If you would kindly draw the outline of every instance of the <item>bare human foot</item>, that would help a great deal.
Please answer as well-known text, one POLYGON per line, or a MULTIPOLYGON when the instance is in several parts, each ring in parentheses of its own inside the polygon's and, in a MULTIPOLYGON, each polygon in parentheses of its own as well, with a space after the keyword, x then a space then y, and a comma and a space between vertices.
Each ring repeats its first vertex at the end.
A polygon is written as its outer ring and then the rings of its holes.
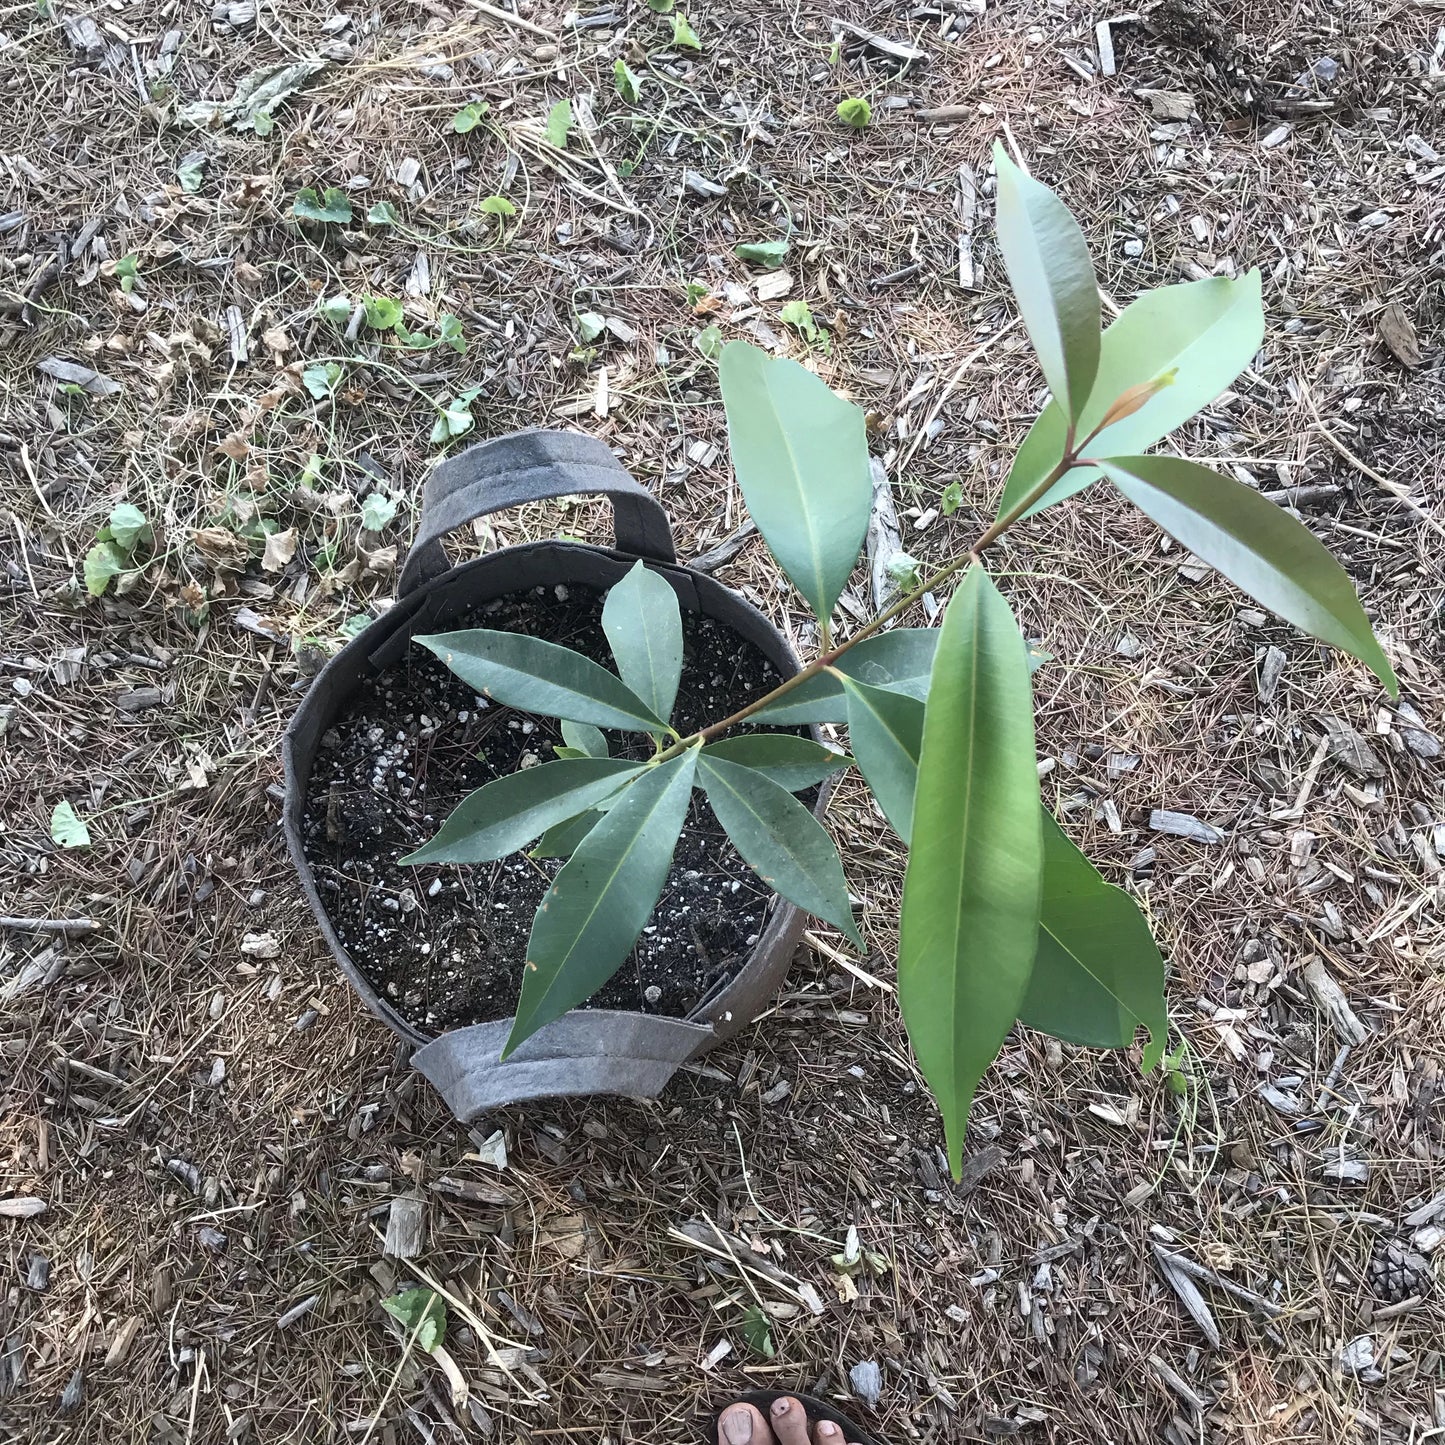
POLYGON ((858 1445, 837 1425, 828 1421, 819 1421, 809 1428, 806 1412, 798 1399, 784 1396, 772 1403, 767 1420, 754 1405, 740 1403, 727 1408, 719 1418, 718 1445, 858 1445))

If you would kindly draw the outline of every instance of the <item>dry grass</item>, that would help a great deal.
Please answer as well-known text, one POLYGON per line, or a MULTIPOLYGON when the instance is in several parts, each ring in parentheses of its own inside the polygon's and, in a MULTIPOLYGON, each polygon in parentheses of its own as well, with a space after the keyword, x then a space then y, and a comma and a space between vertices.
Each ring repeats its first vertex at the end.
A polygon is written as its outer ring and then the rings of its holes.
MULTIPOLYGON (((875 1425, 893 1440, 1424 1440, 1445 1427, 1438 1282, 1402 1312, 1381 1308, 1367 1276, 1379 1244, 1415 1234, 1405 1216, 1444 1190, 1439 762, 1417 758, 1362 671, 1249 613, 1217 579, 1191 580, 1149 526, 1093 493, 1020 530, 995 557, 1027 628, 1057 656, 1038 681, 1046 789, 1080 842, 1144 899, 1170 955, 1172 1016, 1190 1087, 1181 1099, 1119 1057, 1012 1039, 977 1107, 970 1191, 939 1181, 939 1125, 908 1056, 889 980, 901 861, 860 790, 845 784, 834 807, 877 953, 848 969, 825 933, 760 1026, 648 1103, 607 1100, 505 1111, 506 1172, 471 1159, 486 1132, 457 1129, 342 985, 299 905, 277 835, 277 740, 297 691, 347 619, 385 604, 430 452, 431 402, 480 383, 479 435, 533 423, 576 424, 605 438, 671 509, 685 556, 718 541, 741 517, 721 452, 721 415, 684 284, 749 284, 731 247, 795 227, 794 287, 838 333, 819 370, 875 410, 901 507, 929 508, 959 475, 966 507, 908 540, 939 556, 971 538, 1040 399, 981 213, 978 291, 957 289, 955 178, 1003 132, 1088 220, 1105 288, 1120 307, 1143 285, 1256 264, 1265 272, 1270 337, 1254 368, 1179 443, 1264 487, 1334 487, 1304 513, 1356 576, 1426 728, 1439 728, 1442 689, 1440 506, 1441 178, 1427 151, 1441 62, 1438 16, 1420 6, 1257 5, 1195 13, 1169 0, 1111 31, 1121 73, 1086 82, 1099 15, 1068 4, 840 14, 929 51, 928 69, 897 78, 852 51, 832 69, 828 24, 805 11, 693 12, 706 52, 641 65, 668 27, 639 5, 607 29, 567 29, 560 5, 524 11, 551 39, 460 4, 382 5, 329 32, 324 8, 261 6, 258 23, 221 33, 203 8, 99 10, 100 58, 76 55, 56 12, 0 11, 0 90, 11 125, 0 159, 0 209, 26 218, 0 237, 0 435, 6 568, 0 872, 5 912, 99 923, 80 939, 0 932, 0 1197, 41 1197, 44 1214, 0 1221, 0 1437, 20 1441, 684 1441, 697 1407, 748 1381, 849 1395, 848 1369, 873 1359, 884 1373, 875 1425), (176 103, 228 96, 248 71, 333 46, 337 60, 260 137, 170 124, 176 103), (406 295, 409 326, 462 318, 466 356, 347 343, 313 315, 320 294, 406 295), (159 532, 159 557, 124 595, 84 604, 69 579, 117 499, 140 504, 159 532), (458 1408, 439 1369, 409 1359, 377 1300, 419 1278, 453 1299, 450 1346, 472 1402, 458 1408), (392 201, 405 227, 304 234, 287 218, 295 189, 365 177, 355 206, 392 201), (1270 1315, 1206 1284, 1222 1344, 1211 1350, 1154 1261, 1161 1242, 1267 1301, 1270 1315), (1301 976, 1321 958, 1370 1030, 1346 1055, 1301 976), (389 1201, 419 1190, 428 1203, 425 1253, 408 1264, 380 1253, 389 1201), (1384 772, 1366 781, 1315 755, 1327 713, 1371 739, 1384 772), (557 157, 536 136, 550 103, 593 90, 596 130, 557 157), (1323 54, 1343 63, 1337 108, 1284 116, 1293 77, 1323 54), (49 354, 87 362, 124 385, 112 400, 70 398, 33 368, 49 354), (273 572, 205 529, 293 531, 296 557, 273 572), (1408 371, 1376 339, 1388 302, 1411 315, 1425 359, 1408 371), (1150 809, 1191 811, 1227 835, 1212 849, 1149 830, 1150 809), (638 334, 575 360, 574 315, 615 316, 638 334), (368 354, 320 404, 296 382, 302 363, 368 354), (90 820, 92 849, 54 850, 47 818, 63 796, 90 820), (890 1267, 843 1282, 831 1263, 851 1227, 890 1267), (1158 123, 1137 89, 1190 91, 1198 121, 1158 123), (855 138, 830 122, 843 95, 869 94, 878 121, 855 138), (361 534, 360 502, 378 486, 401 504, 383 537, 361 534), (776 1360, 750 1353, 741 1325, 754 1302, 772 1315, 776 1360), (505 245, 475 203, 495 190, 519 205, 505 245), (1382 1379, 1341 1369, 1340 1348, 1371 1335, 1382 1379), (612 96, 616 55, 644 76, 635 112, 612 96), (1288 655, 1272 702, 1256 692, 1263 647, 1288 655), (179 189, 175 165, 194 148, 210 157, 199 193, 179 189), (493 105, 484 127, 458 137, 449 117, 472 98, 493 105), (741 1242, 701 1250, 676 1231, 698 1220, 741 1242), (221 326, 237 306, 250 360, 233 366, 221 326), (968 108, 952 126, 920 124, 910 103, 968 108), (137 256, 139 311, 105 263, 137 256), (686 170, 729 185, 720 201, 684 190, 686 170), (102 223, 79 258, 50 265, 92 218, 102 223), (154 686, 160 706, 126 712, 130 693, 154 686)), ((479 543, 606 527, 591 506, 492 518, 479 543)), ((754 543, 722 574, 808 640, 754 543)), ((712 320, 803 354, 776 311, 726 299, 712 320)))

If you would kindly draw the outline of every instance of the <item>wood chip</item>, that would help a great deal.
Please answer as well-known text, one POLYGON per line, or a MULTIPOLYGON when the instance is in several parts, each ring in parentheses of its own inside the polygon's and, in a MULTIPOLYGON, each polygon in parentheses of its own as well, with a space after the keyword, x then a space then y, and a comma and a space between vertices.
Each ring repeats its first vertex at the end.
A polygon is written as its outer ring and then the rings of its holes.
POLYGON ((1342 1043, 1356 1046, 1366 1039, 1367 1029, 1352 1009, 1341 987, 1329 973, 1321 959, 1317 956, 1312 958, 1303 971, 1303 977, 1316 1003, 1328 1020, 1342 1043))
POLYGON ((284 1330, 296 1323, 314 1308, 320 1299, 320 1294, 315 1294, 302 1300, 281 1314, 276 1321, 277 1328, 284 1330))
POLYGON ((1174 1291, 1185 1309, 1213 1348, 1218 1349, 1222 1346, 1222 1337, 1210 1309, 1201 1292, 1189 1277, 1179 1266, 1178 1258, 1156 1245, 1152 1248, 1156 1261, 1165 1280, 1174 1291))
POLYGON ((1102 19, 1095 27, 1095 31, 1099 60, 1100 73, 1104 76, 1113 76, 1116 72, 1116 62, 1111 31, 1111 21, 1102 19))
POLYGON ((779 299, 789 294, 793 288, 794 280, 792 273, 784 269, 758 276, 754 283, 757 300, 765 302, 779 299))
POLYGON ((1219 844, 1225 840, 1223 833, 1190 814, 1158 809, 1151 811, 1148 825, 1154 830, 1209 845, 1219 844))
POLYGON ((46 1200, 33 1196, 16 1196, 0 1199, 0 1218, 22 1219, 35 1217, 45 1213, 48 1206, 46 1200))
POLYGON ((1377 329, 1381 340, 1400 363, 1410 369, 1421 365, 1422 356, 1415 328, 1409 316, 1400 304, 1392 302, 1381 310, 1377 319, 1377 329))
POLYGON ((415 1195, 392 1199, 383 1246, 383 1253, 394 1258, 411 1259, 421 1253, 426 1239, 426 1222, 425 1201, 415 1195))
POLYGON ((1349 771, 1362 778, 1376 778, 1384 776, 1386 770, 1381 760, 1361 734, 1341 718, 1328 714, 1319 714, 1316 719, 1325 728, 1328 745, 1328 755, 1349 771))
POLYGON ((108 1348, 104 1361, 106 1367, 121 1363, 125 1360, 142 1327, 142 1320, 140 1316, 133 1315, 117 1330, 108 1348))
POLYGON ((52 356, 43 359, 36 364, 39 371, 64 384, 78 385, 90 395, 106 397, 118 394, 122 389, 121 384, 87 366, 52 356))

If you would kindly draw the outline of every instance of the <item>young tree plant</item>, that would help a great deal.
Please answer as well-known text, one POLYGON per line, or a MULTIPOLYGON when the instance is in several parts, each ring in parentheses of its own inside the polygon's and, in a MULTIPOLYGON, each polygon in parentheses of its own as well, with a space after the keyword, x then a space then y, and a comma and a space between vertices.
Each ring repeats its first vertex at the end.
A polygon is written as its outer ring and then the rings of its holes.
POLYGON ((1101 332, 1099 291, 1082 233, 1061 202, 996 149, 998 237, 1012 287, 1052 397, 1016 454, 996 517, 967 549, 917 581, 888 608, 840 640, 832 613, 864 544, 872 494, 863 414, 800 365, 735 341, 721 351, 720 375, 733 463, 746 504, 774 558, 820 623, 821 652, 766 696, 684 737, 669 724, 684 656, 680 615, 672 586, 640 562, 607 595, 602 619, 617 671, 540 638, 477 629, 418 638, 474 689, 501 704, 565 720, 558 759, 493 781, 463 801, 411 863, 475 863, 498 859, 539 839, 538 856, 566 857, 532 926, 524 980, 507 1051, 596 991, 627 959, 660 894, 694 789, 700 789, 739 854, 777 893, 858 941, 837 849, 796 794, 854 762, 908 853, 899 930, 899 996, 912 1047, 943 1114, 951 1168, 959 1172, 968 1113, 979 1082, 1016 1020, 1073 1043, 1125 1049, 1144 1026, 1143 1068, 1157 1067, 1167 1047, 1163 959, 1134 900, 1102 878, 1042 805, 1036 767, 1029 647, 983 560, 988 547, 1018 522, 1101 480, 1263 606, 1365 663, 1394 695, 1396 679, 1344 571, 1302 523, 1251 488, 1191 461, 1146 451, 1226 389, 1258 349, 1264 332, 1258 272, 1147 291, 1101 332), (741 724, 847 724, 852 759, 791 732, 732 732, 741 724), (924 594, 955 583, 938 628, 893 627, 924 594), (610 757, 601 728, 649 735, 654 749, 645 762, 610 757))

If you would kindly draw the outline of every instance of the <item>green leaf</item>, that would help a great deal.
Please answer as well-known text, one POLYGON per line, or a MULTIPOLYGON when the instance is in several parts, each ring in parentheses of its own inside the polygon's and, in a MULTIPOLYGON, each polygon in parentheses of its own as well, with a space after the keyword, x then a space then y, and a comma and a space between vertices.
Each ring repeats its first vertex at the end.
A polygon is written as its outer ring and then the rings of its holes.
POLYGON ((674 45, 698 52, 703 48, 701 42, 686 18, 681 12, 672 12, 672 41, 674 45))
MULTIPOLYGON (((639 77, 629 68, 624 59, 619 57, 614 63, 614 83, 617 94, 628 104, 635 104, 640 100, 641 84, 639 77)), ((669 6, 672 0, 668 0, 669 6)))
POLYGON ((1018 1017, 1024 1024, 1070 1042, 1110 1048, 1129 1047, 1140 1024, 1149 1029, 1150 1041, 1142 1060, 1146 1073, 1158 1065, 1166 1048, 1167 1030, 1163 959, 1148 926, 1131 896, 1106 881, 1065 834, 1048 810, 1043 808, 1043 876, 1040 931, 1032 976, 1018 1017))
MULTIPOLYGON (((1238 279, 1213 278, 1155 289, 1136 299, 1103 334, 1095 384, 1078 422, 1078 436, 1088 437, 1120 394, 1173 370, 1177 372, 1174 383, 1158 392, 1138 412, 1109 426, 1089 446, 1090 455, 1133 454, 1147 450, 1220 395, 1248 363, 1262 343, 1264 326, 1260 274, 1253 270, 1238 279)), ((1031 428, 1015 457, 1000 501, 999 516, 1010 510, 1032 491, 1063 455, 1067 424, 1059 403, 1051 401, 1031 428)), ((1101 474, 1093 467, 1072 469, 1026 515, 1032 515, 1088 486, 1101 474)))
POLYGON ((381 493, 373 491, 363 501, 361 515, 363 529, 381 533, 393 520, 397 514, 398 504, 396 500, 381 493))
POLYGON ((403 319, 403 309, 401 301, 384 297, 369 296, 361 298, 367 327, 375 330, 388 331, 395 329, 403 319))
POLYGON ((794 734, 760 732, 735 735, 707 745, 703 751, 703 759, 716 758, 755 770, 791 792, 796 792, 814 785, 833 773, 848 766, 851 759, 845 754, 794 734))
POLYGON ((600 730, 588 724, 564 721, 561 725, 561 732, 565 743, 585 756, 595 758, 608 758, 610 753, 606 738, 600 730))
POLYGON ((670 720, 682 670, 683 638, 679 602, 670 584, 638 560, 624 578, 607 592, 602 615, 602 626, 623 681, 664 724, 670 720))
POLYGON ((303 384, 310 395, 319 400, 331 395, 343 369, 339 363, 328 362, 312 364, 303 370, 301 378, 303 384))
POLYGON ((135 279, 139 274, 138 256, 132 252, 118 259, 115 264, 115 275, 122 279, 135 279))
MULTIPOLYGON (((756 1354, 767 1359, 775 1359, 777 1351, 772 1338, 770 1318, 755 1302, 744 1313, 742 1324, 742 1333, 749 1347, 756 1354)), ((669 6, 673 0, 664 0, 669 6)), ((649 0, 650 4, 657 0, 649 0)))
POLYGON ((526 711, 604 727, 662 733, 666 725, 614 674, 579 653, 541 639, 517 633, 474 629, 417 637, 413 640, 434 652, 461 679, 487 699, 526 711))
POLYGON ((787 238, 759 243, 744 243, 735 247, 735 254, 743 261, 771 267, 780 266, 788 254, 790 244, 787 238))
POLYGON ((86 554, 83 564, 84 583, 90 596, 99 597, 105 592, 111 580, 128 570, 128 561, 116 544, 109 540, 92 546, 86 554))
MULTIPOLYGON (((866 639, 847 650, 833 665, 839 672, 876 688, 886 688, 922 700, 927 696, 930 674, 939 633, 937 628, 895 628, 866 639)), ((750 721, 795 724, 811 722, 845 723, 849 716, 842 682, 830 672, 822 672, 804 681, 779 700, 753 715, 750 721)))
POLYGON ((570 100, 564 99, 555 103, 550 109, 545 129, 545 138, 552 145, 560 149, 565 149, 573 122, 570 100))
POLYGON ((863 411, 832 392, 818 377, 792 360, 771 357, 745 342, 731 342, 723 350, 719 366, 733 466, 748 509, 777 561, 820 620, 826 622, 857 560, 866 533, 872 495, 863 411))
POLYGON ((947 484, 941 495, 940 504, 942 513, 946 516, 953 515, 962 504, 964 497, 961 481, 956 480, 947 484))
POLYGON ((270 112, 259 109, 251 113, 250 120, 257 138, 265 138, 271 134, 275 126, 275 120, 270 112))
POLYGON ((861 948, 862 939, 852 915, 841 862, 832 840, 813 814, 783 786, 751 768, 705 753, 698 760, 699 779, 714 812, 740 855, 766 885, 803 910, 835 925, 861 948))
POLYGON ((665 15, 672 13, 675 7, 675 0, 647 0, 648 7, 656 13, 665 15))
POLYGON ((439 336, 441 341, 460 355, 465 354, 466 344, 460 319, 451 313, 444 313, 439 319, 439 336))
POLYGON ((557 875, 534 919, 516 1017, 502 1055, 503 1059, 540 1028, 591 996, 623 964, 657 904, 687 812, 697 763, 697 749, 690 748, 672 760, 646 770, 584 838, 557 875))
POLYGON ((176 172, 178 183, 184 193, 193 194, 199 193, 204 184, 206 163, 204 159, 196 160, 189 159, 179 165, 176 172))
POLYGON ((414 1338, 415 1345, 430 1355, 444 1343, 447 1326, 447 1315, 444 1301, 438 1293, 428 1288, 415 1288, 382 1300, 383 1308, 400 1321, 407 1333, 408 1339, 414 1338))
POLYGON ((87 824, 79 817, 69 800, 63 800, 54 806, 51 817, 50 834, 53 841, 61 847, 71 849, 87 848, 92 844, 87 824))
POLYGON ((317 313, 333 325, 344 326, 349 320, 352 310, 352 302, 347 294, 341 293, 324 298, 317 303, 317 313))
POLYGON ((390 201, 377 201, 368 210, 366 219, 370 224, 382 226, 394 226, 400 221, 394 206, 390 201))
POLYGON ((1043 860, 1028 654, 1012 612, 982 568, 973 566, 947 606, 935 655, 914 804, 913 835, 923 841, 909 853, 900 918, 899 997, 914 1052, 943 1113, 951 1169, 959 1177, 968 1114, 976 1088, 1020 1011, 1036 950, 1043 860))
POLYGON ((994 156, 998 184, 997 215, 998 239, 1012 288, 1050 390, 1068 417, 1078 419, 1087 400, 1098 368, 1100 348, 1100 302, 1094 270, 1082 232, 1065 206, 1051 190, 1023 174, 996 142, 994 156))
POLYGON ((577 328, 579 339, 585 344, 590 343, 602 335, 606 325, 605 318, 597 312, 590 312, 579 313, 577 320, 577 328))
POLYGON ((871 104, 864 98, 846 98, 837 107, 836 114, 840 121, 851 128, 861 130, 867 127, 871 120, 871 104))
POLYGON ((324 223, 349 223, 353 216, 351 201, 346 191, 336 187, 328 187, 320 196, 315 188, 307 187, 299 191, 293 201, 292 213, 296 218, 324 223))
POLYGON ((596 805, 641 771, 644 765, 623 759, 589 758, 556 760, 507 774, 472 792, 455 808, 431 840, 399 861, 407 864, 438 863, 476 863, 493 861, 518 851, 551 828, 596 805))
POLYGON ((723 346, 722 334, 720 328, 714 324, 707 327, 698 332, 695 338, 696 348, 703 357, 709 360, 716 360, 721 353, 723 346))
POLYGON ((490 108, 486 101, 473 101, 459 109, 453 116, 451 125, 454 132, 460 134, 468 133, 477 127, 490 108))
POLYGON ((505 218, 516 216, 516 206, 506 198, 499 195, 489 195, 480 202, 480 209, 483 213, 505 218))
POLYGON ((111 538, 122 551, 130 554, 141 541, 148 540, 150 528, 143 512, 133 504, 123 502, 117 504, 111 511, 108 523, 111 538))
POLYGON ((925 716, 925 704, 913 696, 870 686, 845 676, 842 685, 845 691, 850 744, 860 769, 890 825, 906 844, 911 840, 914 803, 925 716))
POLYGON ((529 852, 531 858, 569 857, 604 814, 596 810, 583 813, 555 825, 546 832, 529 852))
POLYGON ((807 302, 801 299, 796 299, 785 304, 778 313, 780 321, 797 329, 810 344, 819 338, 820 331, 807 302))
POLYGON ((1371 668, 1393 697, 1399 694, 1396 676, 1364 613, 1350 579, 1330 553, 1302 523, 1246 485, 1191 461, 1158 455, 1108 459, 1100 467, 1117 488, 1159 526, 1254 599, 1300 629, 1352 655, 1371 668))

